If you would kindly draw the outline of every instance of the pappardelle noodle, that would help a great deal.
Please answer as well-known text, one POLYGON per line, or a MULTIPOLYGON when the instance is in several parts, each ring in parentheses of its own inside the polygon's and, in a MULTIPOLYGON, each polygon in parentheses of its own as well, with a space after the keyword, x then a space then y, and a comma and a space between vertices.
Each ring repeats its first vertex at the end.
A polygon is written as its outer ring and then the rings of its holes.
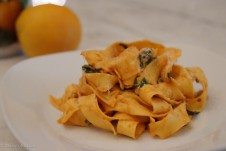
POLYGON ((58 99, 50 95, 50 101, 52 105, 62 112, 62 116, 58 120, 59 124, 89 127, 94 126, 105 130, 110 131, 114 134, 120 134, 136 139, 146 130, 152 135, 164 139, 174 134, 191 121, 193 115, 202 111, 205 106, 207 98, 207 89, 208 87, 207 80, 201 68, 197 67, 186 67, 176 64, 177 59, 181 56, 181 50, 175 48, 169 47, 147 40, 142 40, 129 43, 119 42, 114 43, 103 50, 90 50, 84 51, 80 54, 86 59, 87 63, 82 66, 83 73, 78 84, 72 84, 67 87, 63 96, 58 99), (201 85, 201 89, 196 91, 194 87, 195 83, 201 85))

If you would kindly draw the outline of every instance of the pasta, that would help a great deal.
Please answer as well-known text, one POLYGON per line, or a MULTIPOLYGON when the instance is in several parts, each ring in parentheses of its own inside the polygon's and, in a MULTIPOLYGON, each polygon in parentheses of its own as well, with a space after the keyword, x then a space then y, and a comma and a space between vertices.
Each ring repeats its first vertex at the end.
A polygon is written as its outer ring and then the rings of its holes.
POLYGON ((115 135, 120 134, 136 139, 147 129, 152 136, 156 136, 162 139, 168 138, 177 132, 186 125, 189 124, 193 115, 199 113, 205 108, 208 92, 208 82, 202 69, 198 67, 184 67, 176 63, 177 59, 181 56, 182 51, 176 48, 169 47, 147 40, 142 40, 129 43, 118 42, 114 43, 103 50, 87 50, 80 53, 86 60, 88 64, 82 66, 83 73, 78 84, 71 84, 66 88, 63 96, 59 98, 50 96, 50 101, 53 106, 62 112, 62 116, 58 119, 58 123, 65 125, 70 125, 88 127, 94 126, 111 132, 115 135), (201 90, 196 91, 194 87, 195 82, 202 86, 201 90))

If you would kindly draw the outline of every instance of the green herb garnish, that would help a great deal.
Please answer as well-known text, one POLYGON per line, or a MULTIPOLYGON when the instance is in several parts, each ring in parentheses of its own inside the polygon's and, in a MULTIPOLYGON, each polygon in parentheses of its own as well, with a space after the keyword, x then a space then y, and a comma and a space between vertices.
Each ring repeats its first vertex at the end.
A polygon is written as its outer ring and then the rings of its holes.
POLYGON ((160 77, 157 81, 157 83, 160 83, 165 81, 160 77))
POLYGON ((196 112, 187 110, 188 115, 193 115, 191 116, 199 114, 201 112, 196 112))
POLYGON ((91 126, 89 125, 93 125, 86 119, 85 121, 86 125, 91 126))
POLYGON ((171 72, 167 73, 167 77, 170 78, 174 77, 173 76, 173 74, 174 73, 171 72))
POLYGON ((82 68, 83 72, 88 73, 96 73, 100 72, 101 69, 97 69, 90 65, 83 65, 82 68))
POLYGON ((141 68, 145 68, 151 61, 155 59, 153 56, 152 51, 152 49, 148 48, 143 48, 143 51, 142 49, 139 55, 140 65, 141 68))
POLYGON ((119 43, 119 45, 125 49, 129 48, 128 47, 127 44, 123 43, 119 43))
POLYGON ((141 78, 140 77, 136 78, 136 80, 134 84, 134 87, 139 88, 143 87, 144 85, 148 84, 148 82, 145 78, 141 78))

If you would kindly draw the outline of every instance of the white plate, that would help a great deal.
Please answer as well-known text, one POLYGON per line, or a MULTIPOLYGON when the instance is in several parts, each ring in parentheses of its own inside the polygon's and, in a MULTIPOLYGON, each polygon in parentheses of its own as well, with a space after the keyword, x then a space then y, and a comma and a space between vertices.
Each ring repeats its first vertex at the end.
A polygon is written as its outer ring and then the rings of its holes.
POLYGON ((65 87, 71 83, 77 82, 81 74, 81 65, 85 63, 79 53, 81 52, 71 52, 30 59, 22 62, 11 68, 5 75, 1 84, 1 101, 3 113, 6 121, 9 127, 18 140, 31 150, 57 150, 61 151, 66 150, 118 150, 126 150, 130 151, 137 150, 164 150, 169 149, 173 150, 196 149, 201 150, 207 146, 208 148, 215 147, 214 144, 207 144, 203 146, 197 146, 197 142, 207 139, 210 135, 214 133, 219 129, 225 118, 226 112, 226 102, 225 83, 226 71, 221 69, 226 63, 224 59, 214 53, 189 45, 178 44, 173 45, 183 49, 183 54, 179 62, 180 63, 187 66, 198 66, 202 67, 206 74, 209 82, 209 98, 205 110, 192 120, 191 124, 185 127, 175 135, 168 139, 162 140, 151 137, 147 132, 136 140, 121 136, 115 136, 111 133, 94 128, 71 127, 67 127, 57 124, 56 120, 58 119, 60 114, 56 109, 52 107, 48 101, 48 95, 52 94, 59 97, 63 92, 65 87))

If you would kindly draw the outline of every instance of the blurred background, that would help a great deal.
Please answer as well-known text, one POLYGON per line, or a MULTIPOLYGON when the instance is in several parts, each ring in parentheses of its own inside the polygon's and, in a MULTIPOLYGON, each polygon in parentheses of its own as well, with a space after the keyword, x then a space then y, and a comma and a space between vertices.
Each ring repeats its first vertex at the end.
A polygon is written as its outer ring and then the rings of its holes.
MULTIPOLYGON (((33 2, 28 0, 0 0, 0 80, 7 69, 18 62, 36 56, 59 52, 64 52, 69 50, 78 51, 90 48, 102 48, 115 41, 130 41, 142 39, 148 39, 162 43, 171 44, 184 43, 202 48, 208 51, 213 51, 221 55, 226 57, 226 21, 225 17, 226 11, 226 0, 170 0, 111 0, 33 0, 33 2), (44 5, 40 4, 53 3, 60 6, 44 5)), ((17 142, 6 127, 0 114, 0 137, 0 143, 16 144, 17 142)))
MULTIPOLYGON (((61 44, 66 39, 74 41, 80 41, 69 49, 82 49, 100 47, 105 46, 114 41, 120 41, 118 40, 128 41, 146 38, 164 43, 170 41, 177 43, 178 40, 191 44, 206 47, 210 50, 218 49, 217 52, 223 55, 226 41, 225 34, 226 36, 226 20, 224 15, 226 14, 226 2, 223 0, 218 0, 214 1, 210 0, 193 0, 189 1, 185 0, 173 0, 169 2, 165 0, 94 0, 67 0, 65 4, 65 0, 35 0, 29 2, 22 0, 1 0, 1 3, 7 3, 3 1, 21 1, 23 9, 27 6, 37 5, 50 2, 60 5, 66 5, 78 18, 81 27, 77 27, 81 32, 80 40, 75 38, 70 39, 67 35, 60 35, 60 31, 64 31, 64 28, 70 28, 70 25, 57 29, 52 29, 54 33, 59 33, 58 41, 62 41, 61 44)), ((36 32, 43 33, 47 32, 47 25, 55 23, 55 26, 64 26, 53 21, 57 18, 51 18, 51 22, 47 22, 44 14, 37 16, 34 11, 31 11, 26 13, 27 19, 21 22, 26 25, 20 25, 15 33, 21 40, 19 44, 17 53, 21 54, 21 50, 28 49, 28 51, 36 46, 29 46, 32 48, 27 48, 30 39, 37 42, 39 39, 31 34, 36 32), (22 37, 18 30, 27 28, 32 28, 33 31, 26 33, 22 33, 22 37), (32 22, 36 22, 36 25, 41 24, 38 26, 29 26, 32 22)), ((5 54, 9 53, 12 42, 15 38, 12 35, 4 33, 4 29, 0 29, 1 33, 0 46, 10 43, 8 48, 0 48, 0 56, 4 56, 3 50, 5 54), (9 39, 10 36, 14 38, 9 39)), ((64 17, 60 10, 58 10, 58 21, 63 23, 67 21, 64 17)), ((58 46, 58 50, 54 51, 62 51, 67 45, 63 47, 58 46)), ((51 34, 47 39, 54 39, 54 34, 51 34)), ((5 21, 0 16, 0 24, 5 21)), ((41 10, 48 13, 49 8, 46 8, 46 10, 42 9, 41 10)), ((42 34, 42 38, 44 42, 46 36, 42 34)), ((13 7, 8 7, 11 11, 16 11, 11 8, 13 7)), ((4 10, 0 6, 0 12, 4 10)), ((21 17, 19 12, 17 17, 21 17)), ((50 53, 47 48, 46 53, 50 53)), ((75 35, 79 32, 74 32, 75 35)), ((54 44, 54 41, 50 41, 54 44)))

